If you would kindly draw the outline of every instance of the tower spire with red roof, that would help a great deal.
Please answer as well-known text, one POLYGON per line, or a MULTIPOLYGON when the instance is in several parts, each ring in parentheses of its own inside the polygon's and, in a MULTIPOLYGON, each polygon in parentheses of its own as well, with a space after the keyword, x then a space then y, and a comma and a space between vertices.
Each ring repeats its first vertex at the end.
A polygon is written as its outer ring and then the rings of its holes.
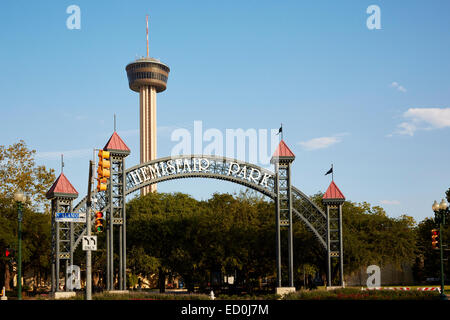
POLYGON ((78 193, 77 191, 70 182, 65 175, 61 171, 61 173, 46 194, 46 198, 51 199, 57 197, 61 197, 76 198, 78 197, 78 193))
POLYGON ((271 159, 271 163, 282 162, 292 162, 296 159, 294 154, 283 140, 281 140, 271 159))
POLYGON ((112 135, 104 147, 103 150, 112 152, 113 153, 126 154, 126 155, 130 154, 130 150, 128 147, 120 137, 115 130, 112 135))
POLYGON ((328 188, 323 197, 323 200, 334 201, 345 201, 345 197, 341 191, 337 186, 333 180, 332 180, 328 188))
POLYGON ((342 209, 345 201, 345 197, 333 180, 332 180, 322 199, 323 203, 326 207, 327 231, 327 286, 330 286, 332 282, 331 269, 332 263, 332 259, 338 259, 339 279, 338 286, 344 286, 343 261, 343 244, 342 209))
POLYGON ((281 227, 288 227, 288 279, 289 287, 294 287, 293 276, 293 240, 292 201, 290 170, 291 164, 295 159, 295 155, 286 144, 282 138, 271 159, 271 163, 274 164, 275 169, 274 186, 274 190, 276 194, 275 206, 276 220, 277 257, 276 261, 277 269, 277 288, 282 287, 281 260, 281 227))

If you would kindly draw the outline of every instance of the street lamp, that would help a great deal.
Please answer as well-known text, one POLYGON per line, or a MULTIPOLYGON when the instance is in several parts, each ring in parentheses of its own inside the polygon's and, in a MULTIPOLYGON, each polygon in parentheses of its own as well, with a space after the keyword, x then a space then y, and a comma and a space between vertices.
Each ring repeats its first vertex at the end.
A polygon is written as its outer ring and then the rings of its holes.
POLYGON ((22 204, 26 201, 26 197, 22 190, 19 189, 14 195, 14 200, 17 202, 18 206, 18 273, 17 277, 18 289, 18 299, 22 301, 22 285, 21 266, 22 262, 21 249, 22 232, 21 228, 22 222, 22 204))
POLYGON ((448 209, 448 205, 447 203, 443 198, 439 205, 437 202, 438 201, 434 201, 432 208, 435 213, 435 220, 439 225, 439 238, 440 256, 441 278, 441 293, 440 295, 442 300, 447 300, 447 298, 444 292, 444 268, 442 236, 442 228, 444 224, 445 226, 445 217, 449 210, 448 209))
POLYGON ((440 204, 439 206, 440 210, 444 210, 444 211, 448 208, 448 204, 447 203, 445 200, 446 199, 442 199, 440 204))
POLYGON ((436 212, 439 210, 439 205, 436 200, 435 200, 432 206, 433 211, 436 212))

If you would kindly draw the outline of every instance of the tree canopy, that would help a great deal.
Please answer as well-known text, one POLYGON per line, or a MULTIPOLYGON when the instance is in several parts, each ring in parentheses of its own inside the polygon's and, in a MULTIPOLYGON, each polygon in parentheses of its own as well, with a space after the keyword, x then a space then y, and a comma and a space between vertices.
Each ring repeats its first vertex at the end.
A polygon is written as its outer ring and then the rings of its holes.
POLYGON ((11 278, 12 266, 11 262, 16 258, 17 234, 18 225, 17 206, 14 202, 13 194, 20 188, 27 194, 27 200, 23 207, 22 261, 24 270, 32 268, 36 274, 46 274, 49 270, 51 239, 51 219, 48 211, 49 203, 45 198, 45 194, 51 186, 55 179, 54 170, 36 165, 34 158, 35 151, 28 148, 23 140, 9 146, 0 145, 0 249, 2 253, 0 260, 0 273, 6 275, 0 281, 8 290, 11 278), (11 256, 6 258, 4 253, 8 247, 11 251, 11 256), (39 213, 42 208, 45 213, 39 213))
POLYGON ((27 203, 34 206, 42 205, 48 210, 48 202, 44 196, 55 180, 54 169, 47 169, 42 165, 36 165, 34 157, 36 151, 29 149, 24 141, 20 140, 19 142, 7 147, 0 145, 0 198, 12 200, 14 192, 20 189, 27 195, 27 203))
MULTIPOLYGON (((197 201, 188 195, 179 193, 169 194, 155 193, 133 199, 127 204, 128 244, 144 253, 159 263, 160 276, 169 273, 182 277, 191 289, 195 286, 206 286, 211 280, 211 272, 238 275, 238 284, 250 286, 263 278, 275 278, 275 224, 273 203, 248 192, 235 196, 228 194, 215 194, 207 201, 197 201)), ((346 201, 343 207, 344 273, 353 272, 362 266, 375 263, 381 265, 391 264, 398 265, 402 263, 414 261, 416 244, 415 223, 411 217, 403 216, 396 218, 389 218, 383 208, 365 203, 358 204, 346 201)), ((325 273, 326 267, 325 251, 311 232, 302 222, 297 220, 294 224, 294 261, 297 278, 303 277, 302 270, 316 266, 315 270, 325 273)), ((322 194, 316 194, 311 198, 320 205, 322 194)), ((286 235, 282 233, 282 247, 287 248, 286 235)))

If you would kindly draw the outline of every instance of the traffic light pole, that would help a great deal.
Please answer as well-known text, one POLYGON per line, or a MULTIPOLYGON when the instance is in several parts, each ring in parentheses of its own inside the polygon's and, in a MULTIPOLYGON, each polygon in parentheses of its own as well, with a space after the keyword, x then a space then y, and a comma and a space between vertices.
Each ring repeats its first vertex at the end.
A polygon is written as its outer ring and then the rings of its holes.
POLYGON ((440 251, 440 257, 441 277, 441 299, 443 300, 447 300, 447 298, 444 291, 445 286, 444 279, 444 265, 443 248, 442 231, 442 227, 444 223, 445 225, 445 216, 444 212, 441 212, 441 217, 439 227, 439 231, 440 251))
MULTIPOLYGON (((92 182, 93 172, 93 167, 94 165, 92 160, 90 160, 89 165, 89 171, 88 192, 86 204, 87 205, 86 212, 86 224, 87 236, 91 236, 91 188, 93 181, 92 182)), ((86 252, 86 300, 92 300, 92 269, 91 254, 91 250, 88 249, 86 252)))

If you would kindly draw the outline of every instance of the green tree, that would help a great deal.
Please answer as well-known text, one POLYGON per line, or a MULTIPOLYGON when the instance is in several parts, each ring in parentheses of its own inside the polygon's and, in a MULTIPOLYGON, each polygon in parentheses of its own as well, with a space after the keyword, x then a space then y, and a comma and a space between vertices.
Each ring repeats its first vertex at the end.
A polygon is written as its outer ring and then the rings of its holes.
MULTIPOLYGON (((49 271, 50 237, 50 215, 48 211, 49 203, 45 198, 45 194, 55 180, 54 169, 47 170, 44 166, 37 166, 34 160, 35 150, 29 150, 24 141, 20 141, 10 146, 0 145, 0 222, 2 226, 0 230, 0 248, 3 254, 8 247, 15 247, 17 243, 17 207, 13 199, 14 192, 20 188, 26 193, 27 199, 23 209, 23 248, 22 257, 24 274, 31 269, 35 275, 37 281, 49 271), (45 209, 43 213, 38 213, 38 209, 45 209)), ((0 272, 5 275, 0 283, 9 288, 12 270, 11 265, 12 258, 7 258, 2 255, 0 262, 0 272)))
MULTIPOLYGON (((215 272, 225 275, 237 275, 236 285, 250 291, 259 286, 261 278, 275 278, 275 222, 273 202, 251 192, 245 192, 238 195, 216 194, 206 201, 198 201, 185 194, 163 194, 157 193, 135 198, 127 204, 128 222, 128 244, 139 249, 142 256, 152 257, 150 261, 158 261, 161 292, 167 274, 181 276, 191 292, 196 285, 201 289, 213 284, 211 275, 215 272)), ((344 263, 346 274, 358 270, 361 266, 375 263, 380 265, 393 264, 399 266, 405 262, 413 261, 415 257, 415 222, 411 217, 405 216, 390 218, 382 208, 365 203, 359 204, 345 201, 343 208, 344 263)), ((303 266, 308 266, 308 272, 315 270, 324 275, 326 271, 326 252, 313 233, 298 219, 294 219, 294 260, 295 280, 297 284, 302 283, 304 275, 303 266)), ((283 268, 287 267, 287 230, 282 231, 283 268)), ((322 207, 322 193, 311 197, 318 205, 322 207)), ((134 263, 136 270, 140 270, 146 263, 137 259, 134 263)), ((287 277, 287 270, 283 270, 283 275, 287 277)))
POLYGON ((127 266, 132 270, 132 274, 136 276, 142 275, 142 276, 146 277, 159 271, 160 265, 158 258, 148 255, 145 251, 143 247, 133 247, 128 251, 127 266))
POLYGON ((46 201, 45 194, 55 180, 54 169, 47 170, 44 166, 37 166, 34 159, 36 151, 29 149, 24 141, 20 140, 19 142, 7 147, 0 145, 0 197, 7 199, 13 199, 14 192, 21 188, 27 195, 27 203, 33 206, 43 205, 48 210, 48 201, 46 201))
POLYGON ((414 229, 415 223, 411 217, 405 215, 398 218, 392 218, 388 217, 382 208, 376 206, 372 207, 367 203, 358 204, 346 201, 343 207, 343 225, 344 247, 345 252, 344 259, 345 272, 348 273, 355 271, 362 266, 370 264, 376 264, 383 265, 392 264, 398 267, 405 262, 413 262, 415 257, 416 241, 414 229))

